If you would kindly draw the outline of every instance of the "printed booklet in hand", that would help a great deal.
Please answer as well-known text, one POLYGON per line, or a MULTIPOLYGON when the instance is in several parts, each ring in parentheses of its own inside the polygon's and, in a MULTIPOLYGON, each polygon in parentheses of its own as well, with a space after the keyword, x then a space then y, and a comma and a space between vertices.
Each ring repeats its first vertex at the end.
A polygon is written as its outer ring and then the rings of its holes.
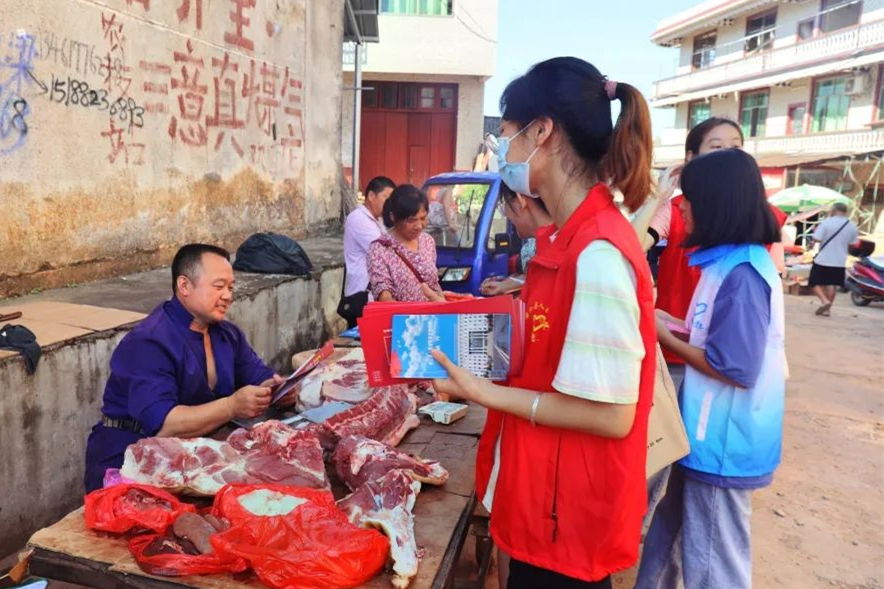
POLYGON ((511 316, 507 314, 426 314, 392 315, 392 336, 390 360, 390 372, 392 377, 398 379, 420 379, 447 378, 446 370, 431 356, 432 349, 439 349, 454 363, 480 377, 492 380, 506 380, 510 367, 511 329, 511 316))

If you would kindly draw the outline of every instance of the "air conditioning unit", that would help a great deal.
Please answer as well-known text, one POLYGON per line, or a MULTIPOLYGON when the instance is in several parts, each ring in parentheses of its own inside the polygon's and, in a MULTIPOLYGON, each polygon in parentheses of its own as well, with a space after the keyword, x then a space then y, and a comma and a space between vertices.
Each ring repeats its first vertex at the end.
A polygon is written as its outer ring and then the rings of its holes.
POLYGON ((847 79, 845 83, 845 94, 850 96, 863 95, 869 90, 869 80, 867 76, 862 75, 858 75, 847 79))

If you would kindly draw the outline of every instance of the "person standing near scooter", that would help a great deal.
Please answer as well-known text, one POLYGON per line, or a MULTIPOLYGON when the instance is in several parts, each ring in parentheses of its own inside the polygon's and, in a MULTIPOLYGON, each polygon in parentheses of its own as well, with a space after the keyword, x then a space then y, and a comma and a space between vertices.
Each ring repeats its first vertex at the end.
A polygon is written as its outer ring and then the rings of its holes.
POLYGON ((828 317, 836 296, 836 287, 844 286, 848 250, 849 246, 858 240, 858 230, 855 224, 850 220, 848 207, 842 203, 835 203, 831 208, 829 217, 817 226, 812 239, 821 244, 810 271, 809 285, 822 304, 816 309, 816 315, 828 317))

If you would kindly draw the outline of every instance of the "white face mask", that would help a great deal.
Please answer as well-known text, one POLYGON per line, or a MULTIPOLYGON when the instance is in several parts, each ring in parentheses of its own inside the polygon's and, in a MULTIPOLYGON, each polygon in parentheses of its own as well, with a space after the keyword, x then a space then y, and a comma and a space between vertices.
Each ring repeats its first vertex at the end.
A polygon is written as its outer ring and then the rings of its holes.
POLYGON ((518 193, 538 199, 538 195, 533 194, 530 189, 530 161, 540 148, 536 146, 525 162, 507 162, 506 157, 510 142, 528 129, 536 119, 535 119, 514 135, 511 137, 500 137, 498 140, 498 157, 499 171, 502 180, 509 188, 518 193))

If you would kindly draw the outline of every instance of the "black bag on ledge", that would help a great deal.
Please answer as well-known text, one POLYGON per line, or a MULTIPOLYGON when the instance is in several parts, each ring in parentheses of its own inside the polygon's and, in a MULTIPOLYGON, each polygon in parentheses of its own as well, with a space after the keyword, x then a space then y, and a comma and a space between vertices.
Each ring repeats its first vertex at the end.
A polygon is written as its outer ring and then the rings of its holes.
POLYGON ((8 324, 0 328, 0 349, 5 349, 17 351, 25 358, 27 374, 34 374, 42 352, 40 345, 37 343, 35 334, 25 326, 8 324))
POLYGON ((300 276, 309 275, 313 268, 312 264, 301 246, 293 239, 284 235, 269 232, 254 234, 241 244, 237 251, 233 267, 236 271, 270 274, 283 274, 300 276))

